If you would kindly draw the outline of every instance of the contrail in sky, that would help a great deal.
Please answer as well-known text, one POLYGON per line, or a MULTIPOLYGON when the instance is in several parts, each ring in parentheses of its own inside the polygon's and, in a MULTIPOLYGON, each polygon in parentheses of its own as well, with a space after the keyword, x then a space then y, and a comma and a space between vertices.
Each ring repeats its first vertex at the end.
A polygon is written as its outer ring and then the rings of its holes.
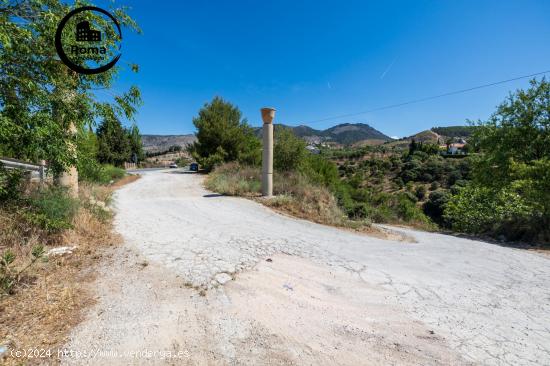
POLYGON ((390 70, 395 62, 397 58, 394 58, 392 62, 390 64, 382 74, 380 77, 380 79, 383 79, 385 76, 390 70))

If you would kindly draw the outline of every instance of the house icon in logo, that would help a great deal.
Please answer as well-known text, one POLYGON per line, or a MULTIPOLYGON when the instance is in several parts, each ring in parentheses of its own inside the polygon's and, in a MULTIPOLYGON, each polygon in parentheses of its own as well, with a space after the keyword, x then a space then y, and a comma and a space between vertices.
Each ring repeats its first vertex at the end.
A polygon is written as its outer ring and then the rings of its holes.
POLYGON ((101 41, 101 32, 96 30, 91 29, 88 21, 80 21, 76 26, 76 40, 79 41, 85 41, 90 42, 97 41, 101 41))

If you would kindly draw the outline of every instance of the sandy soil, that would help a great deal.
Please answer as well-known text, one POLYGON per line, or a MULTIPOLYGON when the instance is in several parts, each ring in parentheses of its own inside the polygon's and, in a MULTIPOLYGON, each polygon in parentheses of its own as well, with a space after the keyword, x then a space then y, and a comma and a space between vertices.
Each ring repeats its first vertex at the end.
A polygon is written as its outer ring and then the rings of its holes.
POLYGON ((282 216, 252 201, 215 195, 202 189, 200 176, 173 171, 153 171, 118 192, 116 227, 126 240, 124 245, 112 251, 110 259, 103 264, 96 286, 97 304, 72 334, 63 361, 67 364, 103 364, 276 365, 336 365, 438 364, 538 365, 550 363, 550 313, 549 258, 535 253, 450 236, 393 228, 415 238, 416 243, 406 243, 375 238, 282 216))

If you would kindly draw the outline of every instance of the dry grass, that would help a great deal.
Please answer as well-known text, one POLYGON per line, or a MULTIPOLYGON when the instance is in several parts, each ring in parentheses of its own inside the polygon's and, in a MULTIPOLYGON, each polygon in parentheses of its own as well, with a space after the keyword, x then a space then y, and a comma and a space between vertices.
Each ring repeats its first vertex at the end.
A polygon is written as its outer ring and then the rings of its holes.
POLYGON ((367 221, 355 221, 348 218, 338 205, 334 196, 327 188, 314 185, 303 175, 295 172, 277 173, 274 179, 274 197, 270 199, 260 198, 261 184, 259 168, 242 166, 236 163, 228 163, 217 168, 205 179, 205 186, 210 190, 223 194, 235 196, 241 196, 251 198, 281 213, 322 224, 349 229, 381 238, 396 240, 395 236, 375 228, 367 221))
MULTIPOLYGON (((46 249, 57 246, 78 246, 74 253, 61 256, 51 256, 37 262, 28 272, 21 283, 17 285, 13 294, 0 298, 0 345, 8 346, 9 350, 36 349, 51 349, 53 354, 50 359, 16 359, 11 357, 0 359, 3 364, 10 365, 46 363, 57 363, 57 348, 64 344, 68 333, 81 319, 84 308, 94 302, 92 295, 84 289, 86 284, 94 279, 94 264, 102 259, 105 248, 117 244, 120 238, 112 231, 111 214, 90 203, 90 198, 96 201, 108 202, 114 189, 139 177, 130 177, 112 186, 95 186, 84 184, 80 187, 80 209, 73 219, 73 228, 48 238, 46 249)), ((44 233, 39 230, 26 228, 18 213, 8 208, 1 208, 0 213, 0 253, 10 248, 17 256, 16 266, 21 267, 26 263, 33 244, 44 243, 44 233)))
POLYGON ((112 189, 115 189, 135 181, 139 179, 141 177, 138 175, 128 175, 113 183, 110 187, 110 191, 112 192, 112 189))
MULTIPOLYGON (((277 210, 297 217, 324 224, 338 226, 351 226, 350 221, 339 207, 333 195, 326 188, 313 185, 304 175, 294 172, 287 172, 274 175, 274 198, 268 200, 260 199, 258 201, 277 210)), ((228 163, 217 168, 207 177, 205 184, 208 189, 223 194, 256 198, 260 198, 261 187, 260 169, 256 167, 242 166, 236 163, 228 163)))
POLYGON ((276 195, 273 199, 263 200, 266 205, 298 217, 323 224, 347 227, 358 226, 364 223, 354 223, 349 220, 345 214, 338 206, 336 200, 333 195, 327 188, 314 185, 310 183, 308 179, 301 174, 292 172, 277 174, 274 181, 274 194, 276 195))
POLYGON ((242 166, 236 163, 228 163, 214 169, 216 170, 209 174, 205 182, 206 187, 211 190, 223 194, 233 196, 241 196, 252 197, 259 196, 261 191, 260 174, 260 170, 254 167, 242 166))

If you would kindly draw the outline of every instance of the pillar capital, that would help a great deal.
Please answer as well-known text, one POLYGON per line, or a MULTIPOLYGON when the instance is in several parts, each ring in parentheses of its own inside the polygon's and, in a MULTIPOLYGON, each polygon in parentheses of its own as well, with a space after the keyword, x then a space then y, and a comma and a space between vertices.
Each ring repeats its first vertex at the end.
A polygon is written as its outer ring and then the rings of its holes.
POLYGON ((261 112, 262 118, 264 124, 271 124, 275 116, 275 113, 276 109, 269 107, 263 107, 265 108, 261 108, 261 112))

